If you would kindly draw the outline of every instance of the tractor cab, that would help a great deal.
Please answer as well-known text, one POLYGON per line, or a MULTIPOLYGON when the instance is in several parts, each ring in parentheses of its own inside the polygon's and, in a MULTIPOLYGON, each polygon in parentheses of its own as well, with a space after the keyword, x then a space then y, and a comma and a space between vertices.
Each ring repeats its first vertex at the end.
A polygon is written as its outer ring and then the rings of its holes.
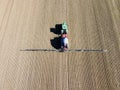
POLYGON ((68 31, 68 27, 66 22, 64 22, 63 21, 62 26, 61 34, 66 33, 67 35, 68 31))

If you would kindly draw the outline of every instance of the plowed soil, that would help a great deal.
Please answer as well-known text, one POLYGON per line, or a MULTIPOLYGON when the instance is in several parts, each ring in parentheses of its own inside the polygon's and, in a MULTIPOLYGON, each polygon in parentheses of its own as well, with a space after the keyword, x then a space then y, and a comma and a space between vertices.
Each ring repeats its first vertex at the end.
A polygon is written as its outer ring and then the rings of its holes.
POLYGON ((0 90, 120 90, 120 0, 0 0, 0 90), (56 25, 63 23, 63 20, 67 22, 69 30, 68 37, 69 39, 70 49, 103 49, 108 51, 106 52, 66 52, 62 53, 58 52, 30 51, 19 51, 22 49, 27 49, 31 48, 40 49, 55 49, 51 43, 51 39, 57 38, 59 36, 51 31, 51 28, 55 28, 56 25))

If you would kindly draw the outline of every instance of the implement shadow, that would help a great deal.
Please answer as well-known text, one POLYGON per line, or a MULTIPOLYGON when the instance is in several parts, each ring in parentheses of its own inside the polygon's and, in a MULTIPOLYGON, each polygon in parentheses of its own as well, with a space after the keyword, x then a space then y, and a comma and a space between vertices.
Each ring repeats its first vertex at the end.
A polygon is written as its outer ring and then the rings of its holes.
POLYGON ((57 24, 56 23, 55 28, 50 28, 50 32, 54 32, 52 33, 56 34, 60 35, 61 33, 62 28, 62 24, 57 24))
POLYGON ((60 49, 61 47, 61 36, 57 37, 55 37, 55 38, 50 40, 52 47, 54 47, 56 49, 60 49))

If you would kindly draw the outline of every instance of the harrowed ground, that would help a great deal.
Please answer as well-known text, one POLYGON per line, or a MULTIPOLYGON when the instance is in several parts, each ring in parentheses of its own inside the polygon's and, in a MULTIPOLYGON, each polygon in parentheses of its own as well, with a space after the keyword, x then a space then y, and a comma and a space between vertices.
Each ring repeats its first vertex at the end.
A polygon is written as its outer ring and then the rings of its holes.
POLYGON ((120 0, 0 0, 0 90, 120 90, 120 0), (21 49, 32 48, 44 49, 45 48, 50 49, 54 49, 51 44, 50 40, 59 35, 50 32, 50 29, 55 27, 56 24, 60 24, 64 21, 67 22, 69 30, 68 36, 69 40, 70 48, 73 49, 79 48, 80 49, 107 49, 107 52, 67 52, 63 53, 55 52, 46 52, 36 51, 32 52, 20 51, 21 49))

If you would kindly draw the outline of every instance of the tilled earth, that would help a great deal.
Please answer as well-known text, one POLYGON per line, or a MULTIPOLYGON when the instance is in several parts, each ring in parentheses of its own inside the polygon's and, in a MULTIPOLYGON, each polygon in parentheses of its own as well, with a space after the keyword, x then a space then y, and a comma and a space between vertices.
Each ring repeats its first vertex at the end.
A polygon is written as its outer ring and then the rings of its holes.
POLYGON ((0 0, 0 90, 120 90, 120 0, 0 0), (50 40, 57 41, 60 36, 50 31, 55 29, 56 25, 62 24, 64 20, 67 22, 69 30, 68 37, 69 39, 70 49, 87 49, 94 50, 94 49, 101 50, 99 49, 107 50, 107 52, 64 52, 64 53, 48 51, 44 52, 45 51, 20 51, 23 49, 54 49, 53 44, 50 40))

